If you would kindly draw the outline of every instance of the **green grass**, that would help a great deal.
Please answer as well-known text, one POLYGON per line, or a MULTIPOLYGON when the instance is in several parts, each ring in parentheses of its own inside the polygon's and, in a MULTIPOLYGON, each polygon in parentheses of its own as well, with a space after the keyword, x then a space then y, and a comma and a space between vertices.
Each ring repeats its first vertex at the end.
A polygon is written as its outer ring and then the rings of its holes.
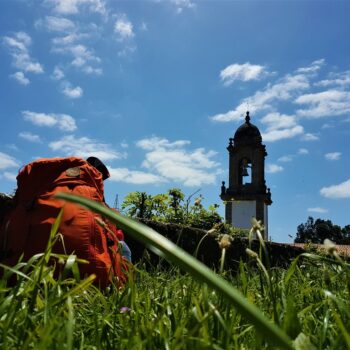
MULTIPOLYGON (((112 288, 103 292, 91 285, 91 280, 77 282, 73 279, 58 280, 52 279, 52 268, 45 267, 41 279, 34 284, 35 275, 40 267, 36 265, 27 278, 19 276, 20 281, 9 291, 2 284, 0 302, 0 349, 257 349, 270 348, 264 339, 257 334, 253 325, 249 322, 221 295, 175 268, 170 271, 138 271, 135 278, 130 280, 123 289, 112 288), (38 291, 33 301, 35 285, 38 291)), ((299 348, 304 349, 346 349, 349 325, 349 292, 344 273, 326 263, 316 266, 308 259, 300 267, 295 264, 293 273, 287 278, 286 270, 273 270, 273 279, 276 286, 276 306, 272 303, 268 286, 258 269, 242 264, 240 273, 235 276, 226 276, 232 285, 243 292, 244 296, 270 318, 274 316, 274 307, 278 308, 278 319, 274 320, 293 340, 297 337, 303 341, 299 348)))
MULTIPOLYGON (((350 310, 349 306, 350 280, 349 265, 337 258, 306 254, 296 259, 287 270, 269 268, 261 265, 261 254, 254 257, 250 263, 240 265, 240 271, 235 275, 224 275, 206 283, 196 269, 197 265, 187 270, 185 258, 180 270, 175 263, 170 271, 155 270, 146 272, 141 265, 122 289, 111 286, 109 290, 101 291, 92 285, 92 277, 79 281, 77 273, 77 259, 73 256, 57 256, 57 260, 62 266, 63 275, 59 278, 54 278, 52 266, 48 265, 51 244, 57 239, 54 226, 50 243, 45 253, 37 256, 27 263, 20 263, 12 269, 6 269, 0 283, 0 349, 241 349, 277 349, 277 344, 281 348, 310 349, 350 349, 350 310), (17 275, 17 281, 12 288, 8 287, 9 277, 17 275), (227 284, 234 295, 233 299, 221 290, 227 284), (268 335, 263 331, 259 322, 267 322, 268 335), (280 332, 280 339, 271 339, 274 331, 280 332), (225 279, 225 284, 216 285, 216 281, 225 279), (245 309, 239 302, 246 304, 245 309), (287 339, 285 346, 282 339, 287 339)), ((165 249, 162 254, 172 261, 165 249)))

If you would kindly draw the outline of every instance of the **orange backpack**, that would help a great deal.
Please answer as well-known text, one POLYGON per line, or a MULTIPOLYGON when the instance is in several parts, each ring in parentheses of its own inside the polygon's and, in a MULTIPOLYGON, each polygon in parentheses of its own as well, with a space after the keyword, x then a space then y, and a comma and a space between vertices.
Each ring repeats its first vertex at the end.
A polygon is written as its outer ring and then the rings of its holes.
POLYGON ((71 158, 62 158, 40 159, 25 166, 19 173, 17 177, 17 188, 14 200, 14 207, 7 216, 2 225, 0 232, 1 263, 11 266, 15 265, 22 254, 26 261, 36 254, 44 252, 48 242, 51 227, 63 206, 64 210, 58 232, 63 235, 63 243, 58 240, 53 248, 52 252, 57 253, 75 254, 78 258, 87 260, 90 264, 79 264, 80 276, 96 274, 96 281, 101 287, 105 287, 116 277, 119 284, 125 283, 125 272, 127 268, 127 261, 120 255, 117 237, 112 234, 116 228, 112 226, 103 228, 95 220, 100 216, 78 205, 54 199, 54 195, 59 192, 66 192, 82 196, 104 204, 104 187, 101 173, 82 158, 69 157, 71 158))

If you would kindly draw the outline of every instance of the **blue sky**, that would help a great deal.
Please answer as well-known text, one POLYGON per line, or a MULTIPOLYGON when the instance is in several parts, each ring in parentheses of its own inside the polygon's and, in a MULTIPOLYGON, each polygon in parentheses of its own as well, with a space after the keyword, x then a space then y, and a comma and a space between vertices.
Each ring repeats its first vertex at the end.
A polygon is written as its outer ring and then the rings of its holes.
POLYGON ((0 115, 1 119, 0 160, 0 192, 11 192, 16 186, 15 177, 20 167, 39 157, 98 155, 107 165, 112 175, 106 183, 106 199, 112 206, 117 193, 120 202, 129 191, 145 191, 152 194, 161 193, 172 187, 179 187, 188 195, 201 188, 205 206, 217 202, 223 215, 223 206, 219 198, 221 180, 228 180, 228 140, 244 120, 245 111, 249 108, 253 123, 259 127, 268 153, 266 160, 266 182, 271 189, 273 202, 269 210, 269 231, 274 241, 285 242, 295 235, 297 225, 305 221, 309 215, 331 220, 342 226, 349 224, 350 185, 349 158, 350 117, 349 1, 226 1, 162 0, 136 1, 93 0, 0 0, 0 115))

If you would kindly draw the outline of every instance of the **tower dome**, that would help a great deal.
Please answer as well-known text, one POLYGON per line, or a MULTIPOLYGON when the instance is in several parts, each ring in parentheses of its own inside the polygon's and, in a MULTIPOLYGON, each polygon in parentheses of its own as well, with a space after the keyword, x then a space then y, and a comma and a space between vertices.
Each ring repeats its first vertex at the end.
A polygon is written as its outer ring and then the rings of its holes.
POLYGON ((247 112, 245 120, 246 120, 245 123, 240 126, 236 131, 234 135, 234 142, 235 146, 239 146, 257 144, 261 144, 262 140, 262 138, 259 129, 254 125, 250 123, 250 119, 249 112, 247 112))

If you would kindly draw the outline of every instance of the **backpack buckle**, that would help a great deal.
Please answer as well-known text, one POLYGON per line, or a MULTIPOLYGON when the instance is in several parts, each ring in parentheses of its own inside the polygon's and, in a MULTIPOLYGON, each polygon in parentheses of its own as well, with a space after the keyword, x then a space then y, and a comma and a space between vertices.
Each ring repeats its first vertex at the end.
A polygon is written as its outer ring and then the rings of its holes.
POLYGON ((80 177, 80 168, 78 167, 72 167, 74 168, 70 168, 66 170, 66 176, 71 177, 80 177))

